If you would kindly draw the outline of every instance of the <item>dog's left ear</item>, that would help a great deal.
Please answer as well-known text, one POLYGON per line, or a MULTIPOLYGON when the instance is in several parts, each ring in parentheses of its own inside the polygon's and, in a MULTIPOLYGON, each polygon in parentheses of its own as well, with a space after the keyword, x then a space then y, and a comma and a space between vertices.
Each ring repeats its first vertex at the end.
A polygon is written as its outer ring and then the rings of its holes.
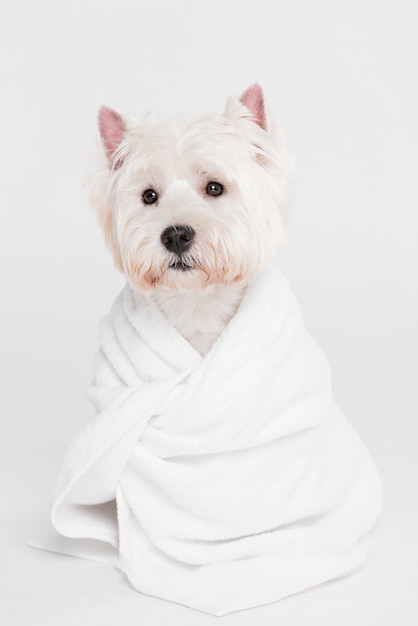
POLYGON ((275 125, 270 115, 268 106, 265 99, 262 87, 258 84, 253 84, 244 91, 240 98, 232 96, 228 99, 224 115, 230 119, 249 119, 270 135, 275 135, 275 125))
POLYGON ((244 91, 239 100, 250 112, 254 120, 263 130, 268 131, 266 107, 263 91, 259 84, 253 84, 244 91))

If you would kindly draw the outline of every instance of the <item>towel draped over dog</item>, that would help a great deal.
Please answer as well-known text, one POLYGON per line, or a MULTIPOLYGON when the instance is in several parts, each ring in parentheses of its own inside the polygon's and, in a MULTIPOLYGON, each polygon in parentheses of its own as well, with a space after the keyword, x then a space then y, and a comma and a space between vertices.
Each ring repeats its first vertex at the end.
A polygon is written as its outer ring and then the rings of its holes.
POLYGON ((145 593, 218 615, 270 602, 331 579, 345 575, 365 561, 369 553, 368 535, 380 512, 380 484, 373 464, 361 441, 335 405, 332 395, 328 364, 319 348, 306 333, 298 306, 277 264, 262 275, 249 287, 238 310, 208 354, 202 358, 170 324, 149 295, 143 295, 127 285, 116 300, 108 317, 102 323, 95 375, 89 394, 98 414, 71 443, 55 493, 52 511, 53 524, 60 533, 71 538, 91 538, 112 544, 118 551, 118 564, 135 588, 145 593))

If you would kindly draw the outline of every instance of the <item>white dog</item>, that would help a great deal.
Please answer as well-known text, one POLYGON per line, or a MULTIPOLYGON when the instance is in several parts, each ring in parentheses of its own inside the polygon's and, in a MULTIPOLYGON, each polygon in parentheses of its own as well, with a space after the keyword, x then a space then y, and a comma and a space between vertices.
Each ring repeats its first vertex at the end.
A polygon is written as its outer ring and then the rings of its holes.
MULTIPOLYGON (((286 218, 292 199, 292 166, 271 124, 259 85, 251 86, 239 100, 231 97, 223 115, 202 117, 185 122, 147 118, 139 125, 104 107, 99 114, 102 154, 91 197, 116 263, 129 280, 100 324, 100 341, 89 396, 98 414, 71 443, 54 496, 51 516, 55 528, 66 537, 95 539, 117 548, 117 564, 137 590, 216 615, 268 603, 349 573, 365 561, 370 553, 369 534, 380 512, 380 484, 375 468, 365 448, 332 399, 328 361, 305 330, 300 310, 276 259, 284 234, 286 218)), ((64 552, 86 554, 84 545, 64 552)))
POLYGON ((155 300, 172 325, 203 355, 207 352, 237 309, 247 285, 276 257, 284 235, 286 219, 292 200, 293 174, 291 162, 269 117, 260 85, 252 85, 239 99, 230 97, 223 115, 209 115, 188 120, 155 118, 149 115, 139 124, 106 107, 100 109, 101 160, 94 181, 91 199, 117 267, 122 270, 131 284, 142 291, 152 291, 155 300))

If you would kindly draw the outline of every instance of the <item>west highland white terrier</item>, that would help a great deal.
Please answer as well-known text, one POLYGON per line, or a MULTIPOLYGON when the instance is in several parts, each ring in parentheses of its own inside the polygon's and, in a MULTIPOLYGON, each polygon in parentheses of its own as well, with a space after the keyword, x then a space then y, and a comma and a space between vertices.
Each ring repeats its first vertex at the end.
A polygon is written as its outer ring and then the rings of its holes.
MULTIPOLYGON (((89 397, 98 414, 71 442, 55 492, 51 514, 54 527, 65 537, 94 539, 117 547, 115 562, 137 590, 218 616, 268 603, 350 573, 370 555, 369 533, 379 515, 381 503, 379 478, 367 451, 332 399, 330 369, 322 352, 305 331, 299 307, 276 261, 285 232, 286 220, 292 200, 292 165, 268 113, 261 88, 254 84, 239 98, 229 98, 224 113, 187 120, 146 118, 139 124, 104 106, 99 113, 101 153, 91 198, 117 266, 129 280, 99 327, 100 343, 89 397)), ((63 548, 64 553, 90 556, 85 544, 63 548)))
POLYGON ((91 199, 116 265, 126 276, 131 285, 142 291, 150 292, 167 319, 202 356, 207 352, 236 311, 246 288, 255 277, 275 259, 284 237, 286 221, 293 195, 293 172, 292 163, 284 148, 280 134, 272 121, 260 85, 252 85, 238 98, 230 96, 223 114, 203 116, 185 120, 178 118, 162 119, 149 115, 140 123, 107 107, 102 107, 99 112, 100 149, 99 166, 94 177, 91 199))

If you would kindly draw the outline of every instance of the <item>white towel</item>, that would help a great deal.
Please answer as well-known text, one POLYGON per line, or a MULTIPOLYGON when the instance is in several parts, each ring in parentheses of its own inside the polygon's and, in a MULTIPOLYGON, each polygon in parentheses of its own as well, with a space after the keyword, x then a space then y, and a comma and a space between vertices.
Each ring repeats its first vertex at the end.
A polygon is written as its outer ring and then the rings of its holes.
POLYGON ((216 615, 264 604, 351 572, 369 556, 369 533, 381 510, 380 480, 365 448, 332 399, 329 368, 323 354, 306 332, 294 297, 277 265, 260 276, 248 290, 237 312, 208 354, 202 358, 167 321, 150 296, 142 295, 126 285, 101 327, 101 343, 90 397, 97 409, 97 416, 71 443, 53 500, 52 521, 57 530, 67 537, 97 539, 117 547, 119 565, 137 590, 216 615))

